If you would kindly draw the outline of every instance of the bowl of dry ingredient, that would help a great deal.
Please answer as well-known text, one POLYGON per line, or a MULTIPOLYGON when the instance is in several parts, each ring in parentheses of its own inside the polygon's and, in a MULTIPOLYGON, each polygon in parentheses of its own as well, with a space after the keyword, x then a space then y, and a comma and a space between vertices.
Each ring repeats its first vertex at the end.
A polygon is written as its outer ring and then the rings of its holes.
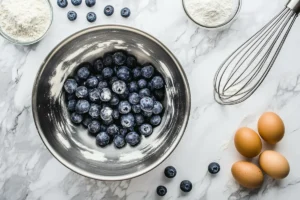
POLYGON ((53 17, 53 9, 51 4, 49 0, 0 0, 0 33, 4 38, 13 43, 21 45, 30 45, 36 43, 42 39, 46 35, 52 23, 53 17))
POLYGON ((222 29, 228 27, 237 17, 241 8, 242 2, 241 0, 182 0, 184 9, 188 17, 194 22, 201 27, 207 29, 222 29))

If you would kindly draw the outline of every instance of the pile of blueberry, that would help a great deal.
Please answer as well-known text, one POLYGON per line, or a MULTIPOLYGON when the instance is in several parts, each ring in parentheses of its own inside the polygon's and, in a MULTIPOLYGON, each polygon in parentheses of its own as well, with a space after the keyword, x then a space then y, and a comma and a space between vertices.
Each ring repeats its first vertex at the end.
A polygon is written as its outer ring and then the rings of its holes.
MULTIPOLYGON (((86 17, 88 22, 95 22, 97 19, 97 17, 96 13, 92 12, 88 12, 86 17)), ((110 16, 113 15, 114 11, 114 7, 110 5, 109 5, 104 8, 104 13, 106 16, 110 16)), ((130 16, 131 12, 129 8, 126 7, 122 9, 120 13, 122 17, 127 18, 130 16)), ((74 11, 69 11, 67 15, 68 19, 71 21, 75 21, 77 18, 77 13, 74 11)), ((68 6, 68 0, 57 0, 58 7, 65 8, 68 6)), ((87 7, 91 7, 95 6, 96 2, 96 0, 85 0, 85 3, 87 7)), ((82 1, 83 0, 71 0, 71 2, 74 6, 78 6, 81 5, 82 1)))
POLYGON ((74 76, 67 79, 64 84, 64 89, 66 93, 67 108, 71 114, 71 121, 75 124, 81 124, 86 127, 91 135, 96 136, 96 142, 99 146, 103 147, 113 142, 116 148, 123 148, 127 143, 132 146, 136 146, 140 143, 142 135, 146 137, 151 135, 154 127, 158 126, 161 122, 164 108, 162 104, 165 94, 165 83, 163 78, 159 72, 150 64, 146 64, 141 67, 134 56, 127 55, 124 51, 120 51, 105 54, 103 58, 96 59, 93 64, 87 63, 82 63, 78 68, 74 76))

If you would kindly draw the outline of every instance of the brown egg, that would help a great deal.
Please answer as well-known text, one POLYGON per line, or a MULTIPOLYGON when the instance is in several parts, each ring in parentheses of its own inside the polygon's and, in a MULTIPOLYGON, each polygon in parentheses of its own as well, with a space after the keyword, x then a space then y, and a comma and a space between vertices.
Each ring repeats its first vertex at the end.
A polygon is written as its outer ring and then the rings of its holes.
POLYGON ((262 148, 262 144, 261 140, 259 136, 256 132, 249 128, 245 127, 238 129, 235 135, 234 140, 235 146, 238 152, 244 156, 248 158, 252 158, 260 154, 262 148))
POLYGON ((266 112, 259 118, 258 123, 258 131, 263 140, 270 144, 275 144, 281 140, 283 138, 285 130, 284 124, 281 118, 276 114, 272 112, 266 112))
POLYGON ((234 163, 231 169, 232 174, 236 181, 241 185, 247 188, 257 188, 261 186, 263 182, 264 178, 263 174, 259 167, 252 163, 244 161, 240 161, 235 163, 234 163))
POLYGON ((289 175, 290 168, 289 164, 286 158, 277 152, 269 150, 267 150, 262 153, 259 158, 259 164, 263 171, 270 176, 275 179, 282 179, 289 175))

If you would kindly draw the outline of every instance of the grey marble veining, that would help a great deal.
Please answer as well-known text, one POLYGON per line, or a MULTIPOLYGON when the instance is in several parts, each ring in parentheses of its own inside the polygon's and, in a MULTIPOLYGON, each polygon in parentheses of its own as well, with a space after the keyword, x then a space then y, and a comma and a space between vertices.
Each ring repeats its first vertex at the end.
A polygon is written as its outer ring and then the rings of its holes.
POLYGON ((65 9, 58 8, 53 0, 54 12, 54 20, 50 32, 39 44, 28 47, 15 46, 0 38, 0 175, 0 200, 7 200, 129 200, 183 199, 190 200, 239 200, 275 200, 298 200, 300 195, 299 155, 300 127, 299 123, 300 111, 300 68, 298 60, 300 37, 300 20, 296 22, 277 61, 265 81, 256 93, 244 103, 233 106, 221 106, 214 102, 212 81, 219 64, 237 47, 280 11, 286 2, 285 0, 243 0, 243 6, 239 17, 228 29, 221 31, 209 31, 201 29, 188 19, 182 8, 181 0, 116 0, 98 1, 95 8, 87 8, 84 4, 75 9, 69 1, 69 7, 65 9), (53 158, 44 146, 37 133, 31 113, 31 91, 35 76, 43 60, 51 49, 60 41, 74 32, 92 25, 86 22, 85 15, 90 10, 95 10, 99 18, 95 24, 122 24, 136 27, 153 35, 163 42, 176 56, 184 67, 190 84, 192 96, 192 107, 190 121, 184 137, 175 151, 164 163, 152 171, 140 177, 130 180, 118 182, 104 182, 92 180, 73 173, 53 158), (230 172, 231 165, 236 161, 244 159, 236 152, 232 139, 235 131, 239 126, 248 126, 255 129, 258 118, 263 111, 275 111, 282 117, 286 126, 286 136, 274 149, 286 156, 290 163, 291 169, 290 175, 285 180, 277 181, 267 177, 261 189, 249 190, 240 187, 233 179, 230 172), (180 192, 179 185, 182 179, 190 179, 195 186, 190 194, 185 195, 180 192), (163 175, 163 169, 168 165, 174 165, 179 172, 174 180, 167 180, 163 175), (222 168, 220 173, 212 178, 207 172, 207 165, 212 161, 218 161, 222 168), (156 187, 162 183, 168 188, 168 194, 163 198, 158 198, 155 192, 156 187), (103 7, 108 4, 115 6, 115 14, 109 19, 102 14, 103 7), (121 8, 126 6, 132 9, 132 16, 127 19, 121 18, 119 14, 121 8), (78 20, 72 23, 67 20, 66 13, 71 9, 78 12, 78 20))

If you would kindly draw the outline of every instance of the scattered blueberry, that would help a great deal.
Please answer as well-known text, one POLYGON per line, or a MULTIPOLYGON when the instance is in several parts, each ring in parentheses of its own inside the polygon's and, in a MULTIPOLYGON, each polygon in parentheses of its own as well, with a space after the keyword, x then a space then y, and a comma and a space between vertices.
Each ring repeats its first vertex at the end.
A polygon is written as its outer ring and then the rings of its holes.
POLYGON ((100 132, 96 137, 96 142, 99 146, 103 147, 108 145, 110 141, 110 139, 109 135, 105 132, 100 132))
POLYGON ((113 92, 118 93, 116 94, 121 94, 125 93, 127 86, 126 88, 126 83, 124 81, 118 80, 119 81, 115 81, 112 85, 112 88, 113 92))
POLYGON ((130 9, 126 7, 122 9, 121 12, 121 16, 125 18, 129 17, 131 13, 130 9))
POLYGON ((140 113, 141 113, 141 108, 140 104, 136 104, 138 105, 133 105, 132 108, 133 113, 137 113, 135 114, 140 113))
POLYGON ((153 77, 153 78, 150 83, 152 88, 156 89, 160 89, 164 87, 164 82, 162 77, 160 76, 157 76, 153 77))
POLYGON ((103 121, 110 121, 112 119, 112 115, 113 111, 110 107, 106 107, 102 108, 100 112, 100 116, 103 121))
POLYGON ((73 79, 67 79, 65 83, 64 82, 64 87, 65 91, 69 94, 73 94, 75 92, 78 85, 76 81, 73 79))
POLYGON ((96 14, 93 12, 89 12, 87 15, 87 21, 93 23, 91 22, 95 22, 97 18, 96 14))
POLYGON ((126 135, 125 139, 127 143, 131 146, 135 146, 139 144, 140 142, 140 138, 139 134, 138 134, 135 132, 130 132, 126 135))
POLYGON ((114 12, 114 7, 110 5, 109 5, 105 7, 104 10, 104 14, 107 16, 111 16, 114 12))
POLYGON ((128 84, 128 88, 129 92, 132 92, 130 93, 134 92, 138 92, 139 90, 138 85, 136 81, 133 81, 128 84))
POLYGON ((86 81, 85 83, 86 87, 91 88, 96 88, 97 87, 99 82, 98 78, 94 76, 90 76, 86 81))
POLYGON ((133 56, 128 56, 127 59, 126 63, 128 67, 132 68, 136 66, 137 62, 137 59, 133 56))
POLYGON ((120 67, 117 72, 117 77, 122 80, 125 81, 126 81, 130 80, 131 76, 130 71, 128 67, 122 66, 124 67, 120 67))
POLYGON ((114 138, 114 141, 113 141, 116 148, 123 148, 126 144, 126 142, 124 136, 120 135, 116 135, 114 138))
POLYGON ((161 122, 161 117, 158 115, 153 115, 150 120, 150 123, 154 126, 158 126, 161 122))
POLYGON ((84 114, 89 112, 90 107, 90 103, 86 100, 78 100, 76 104, 76 105, 75 109, 76 113, 80 114, 84 114))
POLYGON ((210 163, 208 167, 208 171, 212 174, 217 174, 220 170, 220 165, 218 163, 214 162, 210 163))
POLYGON ((149 89, 147 88, 143 88, 145 89, 141 89, 139 92, 139 96, 142 98, 145 97, 150 97, 151 95, 151 93, 149 89))
POLYGON ((108 79, 112 77, 114 72, 112 68, 108 67, 106 67, 102 70, 102 74, 104 78, 104 79, 108 79))
POLYGON ((100 81, 98 84, 98 89, 102 90, 103 88, 107 88, 108 87, 108 83, 105 81, 100 81))
POLYGON ((164 186, 158 186, 156 191, 159 196, 165 196, 167 193, 167 188, 164 186))
POLYGON ((103 58, 103 63, 105 67, 109 67, 112 66, 113 62, 113 58, 111 54, 105 54, 103 58))
POLYGON ((93 64, 93 66, 94 70, 98 73, 101 73, 104 67, 104 66, 103 62, 101 58, 97 59, 96 59, 93 64))
POLYGON ((115 106, 117 106, 118 105, 120 100, 119 101, 119 97, 115 94, 112 94, 111 100, 110 101, 110 105, 115 106))
POLYGON ((83 126, 88 127, 88 125, 92 122, 92 118, 90 117, 86 117, 85 120, 84 118, 82 122, 83 126))
POLYGON ((153 133, 153 129, 151 125, 149 124, 142 124, 139 128, 139 132, 143 135, 147 137, 149 136, 153 133))
POLYGON ((106 131, 109 136, 113 138, 113 137, 119 133, 119 127, 118 129, 117 125, 113 124, 109 126, 108 127, 106 131))
POLYGON ((93 102, 97 102, 100 101, 100 94, 101 94, 99 89, 97 88, 93 89, 92 88, 89 92, 89 100, 93 102))
POLYGON ((141 89, 148 87, 147 86, 147 81, 144 79, 140 79, 140 81, 139 79, 137 83, 139 87, 141 89))
POLYGON ((86 98, 88 95, 88 89, 84 86, 80 86, 76 88, 76 90, 75 94, 77 98, 86 98))
POLYGON ((140 101, 141 109, 144 111, 148 112, 152 112, 153 106, 154 108, 154 103, 152 99, 149 97, 143 97, 140 101))
POLYGON ((67 109, 72 112, 76 110, 75 109, 77 101, 74 99, 73 100, 69 100, 67 104, 67 109))
POLYGON ((84 67, 80 68, 77 72, 77 76, 81 79, 85 80, 89 77, 90 73, 89 69, 87 67, 84 67))
POLYGON ((71 116, 71 121, 76 124, 80 124, 81 123, 83 119, 82 115, 76 113, 72 113, 71 116))
POLYGON ((164 173, 167 178, 174 178, 175 177, 177 173, 176 169, 172 166, 169 166, 165 168, 164 173))
POLYGON ((68 19, 71 21, 75 21, 77 18, 77 13, 74 11, 69 11, 67 14, 68 19))
POLYGON ((129 102, 133 105, 135 105, 139 103, 140 102, 140 98, 139 94, 135 93, 130 93, 129 96, 129 102))
POLYGON ((100 100, 104 102, 107 102, 111 100, 112 96, 112 94, 109 88, 103 88, 100 94, 100 100))
POLYGON ((132 70, 133 78, 136 79, 140 78, 141 76, 141 68, 139 67, 137 67, 132 70))
POLYGON ((96 4, 96 0, 85 0, 85 2, 88 7, 92 7, 96 4))
POLYGON ((126 55, 122 52, 117 52, 113 54, 113 62, 117 65, 121 66, 121 65, 125 64, 126 60, 126 55))
POLYGON ((101 126, 99 121, 93 120, 92 122, 88 124, 88 131, 93 135, 97 134, 97 132, 98 134, 100 130, 100 126, 101 126))
POLYGON ((74 6, 78 6, 81 5, 82 1, 83 0, 71 0, 71 2, 74 6))
POLYGON ((57 0, 57 3, 59 7, 64 8, 68 6, 68 1, 66 0, 57 0))
POLYGON ((180 185, 180 189, 184 192, 190 192, 192 189, 192 183, 190 181, 186 180, 182 181, 180 185))
POLYGON ((137 125, 142 125, 143 124, 145 120, 143 115, 141 114, 135 114, 134 117, 135 117, 135 121, 137 125))
POLYGON ((97 104, 93 104, 95 103, 91 104, 89 111, 89 115, 94 119, 99 119, 100 115, 101 106, 97 104))
POLYGON ((131 110, 131 106, 129 102, 127 101, 121 101, 119 104, 118 109, 121 114, 128 114, 131 110))
POLYGON ((153 110, 152 109, 153 114, 157 115, 161 113, 162 113, 163 108, 162 104, 158 101, 154 101, 154 105, 153 110))
POLYGON ((131 114, 125 114, 127 115, 122 115, 121 118, 121 125, 125 128, 129 128, 134 126, 135 120, 133 115, 131 114))
POLYGON ((148 79, 152 77, 154 73, 154 67, 152 65, 149 65, 145 66, 141 69, 141 73, 142 77, 148 79))

